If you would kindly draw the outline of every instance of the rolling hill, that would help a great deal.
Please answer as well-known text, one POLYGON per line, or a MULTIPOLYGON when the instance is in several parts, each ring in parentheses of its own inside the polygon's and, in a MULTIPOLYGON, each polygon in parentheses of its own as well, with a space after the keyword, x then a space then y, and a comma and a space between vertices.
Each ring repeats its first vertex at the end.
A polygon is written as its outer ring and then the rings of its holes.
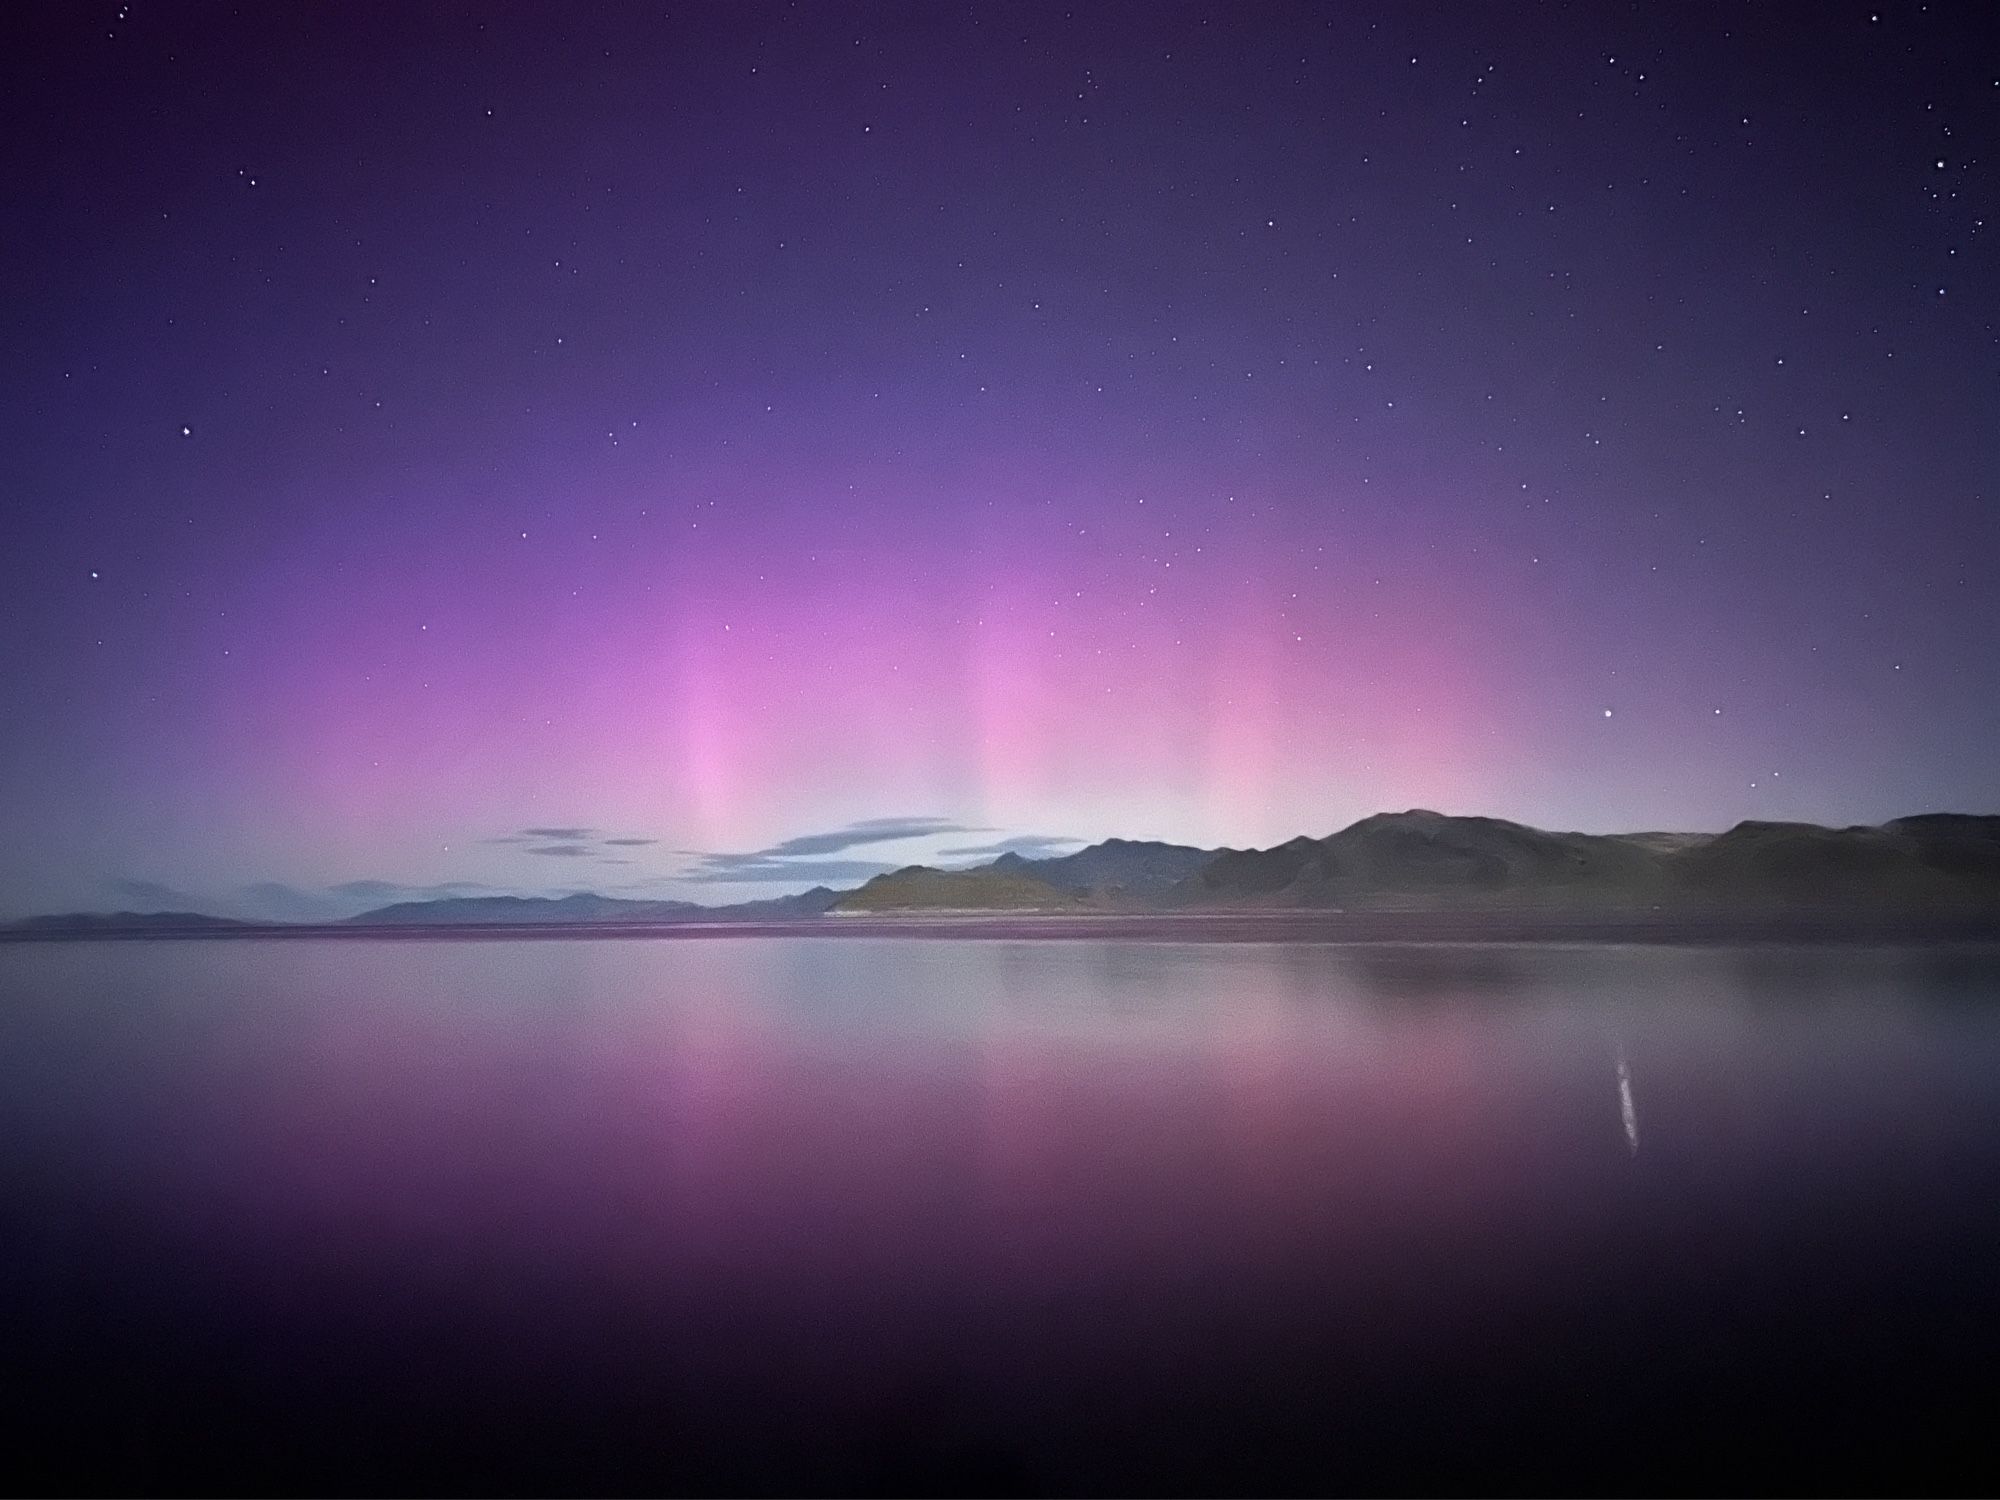
POLYGON ((1267 850, 1224 851, 1176 889, 1175 904, 1332 908, 1469 904, 1627 904, 1656 898, 1668 883, 1666 864, 1673 857, 1626 836, 1553 833, 1498 819, 1449 816, 1426 810, 1371 816, 1323 839, 1297 838, 1267 850))
POLYGON ((913 866, 871 878, 861 887, 840 897, 829 909, 834 916, 897 911, 1057 911, 1086 909, 1083 896, 1010 869, 989 866, 971 870, 947 871, 924 866, 913 866))
POLYGON ((1936 814, 1838 830, 1804 823, 1743 822, 1721 835, 1650 833, 1608 835, 1550 832, 1496 819, 1413 811, 1369 817, 1323 839, 1298 838, 1266 850, 1225 851, 1174 888, 1169 904, 1184 907, 1419 909, 1739 910, 1863 907, 1891 910, 2000 907, 2000 818, 1936 814))
POLYGON ((1204 867, 1218 851, 1154 841, 1139 841, 1111 838, 1068 855, 1030 860, 1015 854, 1004 855, 982 868, 1028 877, 1066 891, 1097 894, 1114 899, 1136 899, 1162 892, 1204 867))

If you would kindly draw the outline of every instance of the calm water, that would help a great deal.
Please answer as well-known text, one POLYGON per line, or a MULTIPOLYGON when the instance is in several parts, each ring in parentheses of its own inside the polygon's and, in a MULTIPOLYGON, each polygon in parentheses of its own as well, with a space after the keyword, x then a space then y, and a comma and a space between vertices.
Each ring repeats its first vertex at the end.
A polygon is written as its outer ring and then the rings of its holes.
POLYGON ((0 1347, 15 1473, 46 1465, 39 1487, 103 1490, 1260 1492, 1368 1490, 1992 1490, 2000 1475, 1985 1438, 2000 1386, 2000 957, 1867 951, 1461 948, 769 938, 701 941, 115 943, 0 947, 0 1347))

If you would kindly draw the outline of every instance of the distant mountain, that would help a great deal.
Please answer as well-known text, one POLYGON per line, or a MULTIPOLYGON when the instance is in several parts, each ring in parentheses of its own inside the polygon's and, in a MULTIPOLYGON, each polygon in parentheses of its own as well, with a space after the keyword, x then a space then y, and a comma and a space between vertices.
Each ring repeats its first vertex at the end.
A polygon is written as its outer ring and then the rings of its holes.
MULTIPOLYGON (((1547 831, 1503 820, 1412 810, 1371 816, 1324 837, 1301 836, 1270 848, 1209 850, 1157 842, 1111 839, 1064 856, 1032 860, 1011 854, 970 870, 909 866, 842 893, 822 886, 797 895, 714 907, 678 900, 632 900, 582 893, 562 897, 478 896, 395 903, 347 919, 345 928, 782 921, 871 912, 1415 911, 1483 913, 1661 913, 1697 919, 1804 912, 1842 921, 1843 915, 2000 920, 2000 817, 1931 813, 1848 828, 1748 820, 1721 834, 1662 832, 1595 834, 1547 831)), ((293 924, 248 922, 188 912, 43 915, 0 926, 0 937, 301 930, 293 924)))
POLYGON ((2000 817, 1957 814, 1929 814, 1900 818, 1883 825, 1886 830, 1909 840, 1919 860, 1934 869, 1978 880, 2000 881, 2000 817))
POLYGON ((1449 816, 1426 810, 1371 816, 1323 839, 1299 837, 1268 850, 1223 851, 1174 891, 1176 905, 1256 905, 1325 908, 1567 902, 1623 904, 1657 896, 1667 881, 1657 835, 1625 836, 1554 833, 1499 819, 1449 816))
POLYGON ((1214 858, 1217 851, 1156 841, 1138 841, 1113 838, 1064 856, 1030 859, 1009 852, 982 869, 1028 877, 1067 891, 1096 894, 1112 900, 1142 899, 1158 894, 1196 872, 1214 858))
POLYGON ((846 893, 823 886, 817 886, 799 894, 740 903, 728 906, 695 908, 709 920, 780 920, 819 916, 826 912, 846 893))
POLYGON ((840 894, 825 887, 816 887, 802 894, 716 907, 681 900, 632 900, 579 892, 562 898, 503 896, 461 897, 397 903, 349 917, 343 926, 471 925, 770 920, 815 916, 825 911, 840 894))
POLYGON ((673 901, 636 901, 579 893, 559 898, 506 896, 455 897, 396 903, 349 917, 344 926, 531 924, 535 923, 673 920, 701 908, 692 903, 673 901))
POLYGON ((829 909, 834 915, 894 911, 1054 911, 1084 909, 1083 896, 1009 869, 990 866, 970 870, 946 871, 923 866, 913 866, 871 878, 859 889, 840 896, 829 909))
POLYGON ((1867 904, 1903 907, 1970 904, 2000 899, 2000 818, 1926 814, 1881 825, 1832 829, 1813 824, 1749 821, 1673 858, 1677 887, 1687 895, 1742 905, 1867 904))
POLYGON ((262 924, 192 912, 120 912, 78 912, 35 916, 0 925, 0 930, 41 935, 165 932, 255 928, 262 924))
POLYGON ((1372 816, 1323 839, 1299 838, 1267 850, 1225 851, 1173 889, 1165 904, 1184 907, 1397 908, 1769 909, 1863 907, 1903 910, 1938 907, 2000 907, 2000 818, 1929 814, 1876 827, 1834 829, 1799 823, 1745 822, 1720 835, 1653 833, 1606 835, 1549 832, 1501 820, 1414 811, 1372 816))

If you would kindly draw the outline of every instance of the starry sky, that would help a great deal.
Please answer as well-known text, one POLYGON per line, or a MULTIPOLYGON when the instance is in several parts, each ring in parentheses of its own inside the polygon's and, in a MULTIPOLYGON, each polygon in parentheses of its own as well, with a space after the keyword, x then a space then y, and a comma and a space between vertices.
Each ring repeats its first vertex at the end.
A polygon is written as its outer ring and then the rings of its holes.
POLYGON ((902 864, 1121 835, 1240 846, 1328 832, 1372 811, 1422 805, 1574 829, 1721 828, 1745 816, 1858 822, 1929 810, 2000 811, 2000 283, 1994 261, 2000 82, 1978 4, 1608 5, 79 4, 28 2, 3 20, 0 408, 0 913, 122 905, 327 915, 418 892, 499 890, 746 899, 902 864))

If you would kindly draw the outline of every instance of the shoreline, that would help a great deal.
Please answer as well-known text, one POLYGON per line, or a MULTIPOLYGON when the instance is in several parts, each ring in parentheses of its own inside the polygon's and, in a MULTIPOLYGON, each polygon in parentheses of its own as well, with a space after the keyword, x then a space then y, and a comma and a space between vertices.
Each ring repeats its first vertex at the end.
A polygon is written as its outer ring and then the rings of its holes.
POLYGON ((1322 944, 1557 944, 1695 946, 1786 944, 1838 947, 2000 944, 2000 914, 1866 914, 1846 911, 1722 914, 1386 911, 1345 913, 1270 911, 1149 913, 847 913, 835 919, 421 924, 267 924, 0 929, 0 944, 160 941, 400 941, 695 940, 717 938, 900 938, 941 940, 1244 942, 1322 944))

